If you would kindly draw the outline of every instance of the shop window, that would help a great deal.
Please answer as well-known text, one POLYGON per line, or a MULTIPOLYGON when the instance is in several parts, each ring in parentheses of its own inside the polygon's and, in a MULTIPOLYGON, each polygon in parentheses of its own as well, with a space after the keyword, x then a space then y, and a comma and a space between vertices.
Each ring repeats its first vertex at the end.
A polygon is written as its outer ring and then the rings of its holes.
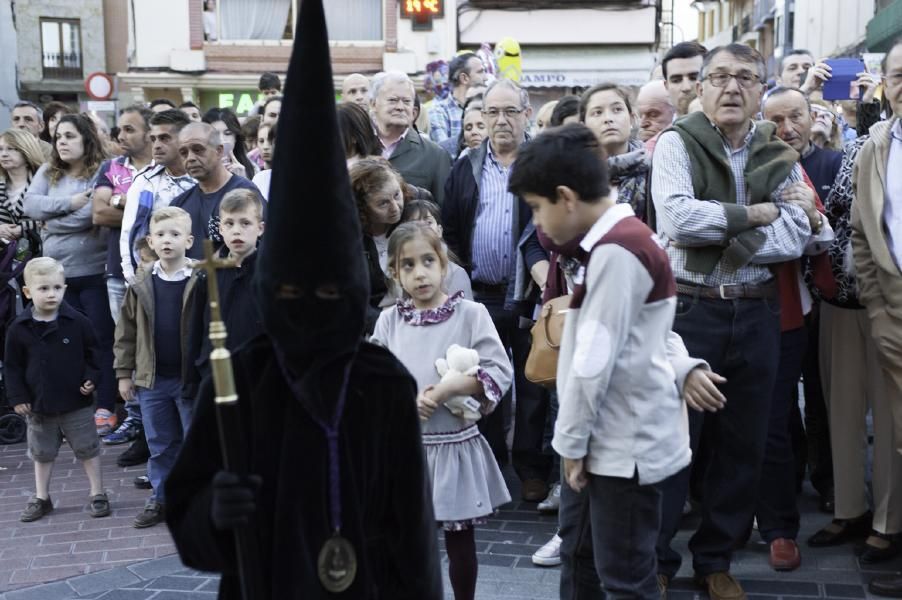
POLYGON ((76 19, 41 18, 40 22, 42 42, 42 55, 43 75, 44 79, 79 79, 83 77, 80 27, 80 21, 76 19))
MULTIPOLYGON (((297 12, 302 0, 205 0, 205 36, 208 41, 221 40, 293 40, 297 12)), ((382 41, 382 0, 328 0, 323 2, 330 41, 382 41)))

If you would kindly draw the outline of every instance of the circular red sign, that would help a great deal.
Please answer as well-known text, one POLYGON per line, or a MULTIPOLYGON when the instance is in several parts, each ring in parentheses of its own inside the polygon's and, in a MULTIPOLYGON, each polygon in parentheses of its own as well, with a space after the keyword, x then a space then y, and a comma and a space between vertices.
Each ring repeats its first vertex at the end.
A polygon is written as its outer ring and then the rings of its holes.
POLYGON ((100 72, 96 72, 89 75, 85 80, 85 88, 89 97, 94 100, 107 100, 112 96, 114 89, 113 79, 105 73, 100 72))

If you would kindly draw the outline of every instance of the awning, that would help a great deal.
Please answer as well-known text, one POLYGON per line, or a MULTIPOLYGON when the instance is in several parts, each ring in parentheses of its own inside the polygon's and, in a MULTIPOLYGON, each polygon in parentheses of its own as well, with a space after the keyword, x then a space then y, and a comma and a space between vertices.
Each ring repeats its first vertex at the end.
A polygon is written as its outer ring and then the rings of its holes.
POLYGON ((525 88, 574 87, 586 87, 605 82, 612 82, 625 85, 641 85, 647 82, 651 71, 655 64, 655 56, 650 47, 644 46, 630 46, 530 47, 522 47, 523 65, 523 74, 520 82, 525 88))

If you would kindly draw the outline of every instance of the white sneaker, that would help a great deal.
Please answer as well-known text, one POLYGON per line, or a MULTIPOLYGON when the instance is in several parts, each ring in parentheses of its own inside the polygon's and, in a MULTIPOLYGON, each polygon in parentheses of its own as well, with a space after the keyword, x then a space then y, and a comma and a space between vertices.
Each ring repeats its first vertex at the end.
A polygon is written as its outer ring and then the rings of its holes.
POLYGON ((561 565, 560 548, 562 541, 559 535, 555 534, 552 539, 543 546, 532 555, 532 562, 538 566, 544 566, 551 567, 561 565))
POLYGON ((558 512, 559 510, 561 499, 561 484, 559 483, 554 485, 546 498, 537 505, 538 512, 545 514, 553 514, 558 512))

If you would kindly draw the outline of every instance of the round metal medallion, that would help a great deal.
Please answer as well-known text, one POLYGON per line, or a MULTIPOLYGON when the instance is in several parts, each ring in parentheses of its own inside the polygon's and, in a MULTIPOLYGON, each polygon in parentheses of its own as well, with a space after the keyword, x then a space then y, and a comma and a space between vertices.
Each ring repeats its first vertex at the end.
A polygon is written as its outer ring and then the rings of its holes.
POLYGON ((318 575, 321 583, 326 590, 333 593, 341 593, 351 586, 356 575, 357 567, 356 555, 352 545, 344 538, 338 535, 334 535, 324 545, 319 554, 317 564, 318 575))

